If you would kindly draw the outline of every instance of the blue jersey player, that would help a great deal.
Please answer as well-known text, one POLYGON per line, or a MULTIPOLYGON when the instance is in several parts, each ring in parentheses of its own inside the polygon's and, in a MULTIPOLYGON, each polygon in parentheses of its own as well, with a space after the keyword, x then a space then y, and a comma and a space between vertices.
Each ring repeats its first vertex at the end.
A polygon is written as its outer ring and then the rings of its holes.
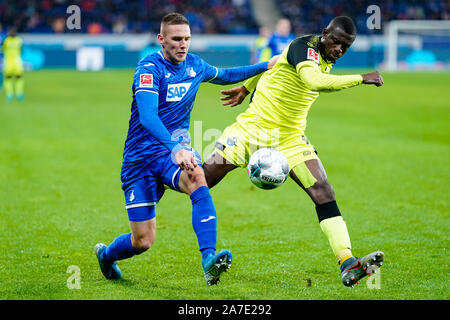
POLYGON ((206 282, 210 285, 218 282, 221 273, 225 271, 231 266, 232 256, 228 250, 223 250, 216 254, 216 212, 206 181, 198 153, 190 147, 187 132, 196 94, 202 81, 218 84, 228 84, 238 82, 267 70, 273 61, 258 64, 251 66, 222 69, 211 66, 196 55, 188 54, 191 37, 189 23, 183 15, 171 12, 162 19, 158 40, 162 48, 159 52, 150 54, 141 60, 137 66, 132 87, 133 97, 128 135, 125 144, 121 174, 122 186, 125 196, 131 232, 119 236, 108 246, 99 242, 94 248, 103 274, 107 279, 123 278, 116 261, 132 257, 149 249, 155 240, 156 231, 155 205, 162 197, 166 187, 189 195, 192 203, 192 224, 198 240, 206 282))
MULTIPOLYGON (((0 22, 0 49, 4 41, 3 40, 7 37, 6 32, 4 32, 2 24, 0 22)), ((3 68, 0 68, 0 90, 2 89, 3 83, 3 76, 2 72, 3 68)), ((3 56, 1 52, 0 53, 0 65, 3 65, 3 56)))
POLYGON ((289 44, 295 39, 295 35, 291 34, 291 24, 289 20, 285 18, 283 18, 277 21, 276 30, 268 40, 268 46, 271 51, 271 56, 280 55, 289 44))

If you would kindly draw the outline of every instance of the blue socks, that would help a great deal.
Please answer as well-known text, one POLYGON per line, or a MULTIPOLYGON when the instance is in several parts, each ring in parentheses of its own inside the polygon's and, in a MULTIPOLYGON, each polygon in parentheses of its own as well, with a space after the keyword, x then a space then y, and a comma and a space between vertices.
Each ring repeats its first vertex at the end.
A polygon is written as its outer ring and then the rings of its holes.
POLYGON ((129 258, 140 253, 134 249, 131 242, 131 233, 126 233, 128 234, 123 234, 119 236, 105 249, 103 253, 102 258, 107 261, 115 261, 129 258))
MULTIPOLYGON (((202 258, 203 260, 209 256, 215 254, 216 246, 216 213, 213 201, 207 186, 202 186, 193 192, 190 196, 192 204, 192 222, 193 228, 197 236, 199 248, 202 253, 202 258)), ((107 261, 115 261, 129 258, 140 253, 133 248, 131 241, 131 233, 119 235, 104 251, 102 258, 107 261)))
POLYGON ((193 228, 197 236, 199 246, 203 260, 209 256, 215 254, 216 246, 216 213, 213 201, 207 186, 202 186, 193 192, 190 196, 192 204, 192 222, 193 228))

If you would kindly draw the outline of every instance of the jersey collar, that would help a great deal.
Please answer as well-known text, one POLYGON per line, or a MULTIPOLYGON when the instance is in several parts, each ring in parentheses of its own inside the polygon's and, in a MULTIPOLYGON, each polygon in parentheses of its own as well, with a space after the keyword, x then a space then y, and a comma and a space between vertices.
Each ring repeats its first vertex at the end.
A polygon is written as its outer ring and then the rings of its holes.
POLYGON ((173 63, 165 58, 162 52, 162 50, 161 49, 158 53, 166 64, 170 65, 172 68, 179 69, 183 67, 185 65, 187 57, 186 58, 182 63, 176 64, 173 63))

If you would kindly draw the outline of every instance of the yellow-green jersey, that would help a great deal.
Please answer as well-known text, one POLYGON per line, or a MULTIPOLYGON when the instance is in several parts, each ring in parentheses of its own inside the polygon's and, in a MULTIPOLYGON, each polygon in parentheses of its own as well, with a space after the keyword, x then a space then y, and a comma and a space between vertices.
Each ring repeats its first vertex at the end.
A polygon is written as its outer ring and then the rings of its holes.
POLYGON ((319 91, 335 91, 354 86, 362 83, 362 75, 333 76, 328 74, 333 65, 324 59, 319 48, 320 36, 309 35, 294 39, 280 56, 274 67, 260 76, 248 80, 244 85, 251 93, 256 86, 249 108, 237 117, 237 122, 244 126, 247 122, 257 122, 260 126, 268 128, 277 128, 281 131, 287 132, 292 130, 303 133, 306 129, 307 115, 310 108, 319 95, 319 91))
POLYGON ((22 61, 21 57, 22 43, 22 39, 16 36, 12 37, 13 36, 8 36, 4 41, 2 46, 2 50, 4 55, 4 71, 6 76, 13 75, 20 75, 23 71, 22 61))
POLYGON ((4 54, 4 59, 7 60, 11 60, 20 59, 21 55, 22 44, 22 40, 21 38, 16 36, 14 37, 8 36, 4 41, 2 46, 2 50, 4 54))

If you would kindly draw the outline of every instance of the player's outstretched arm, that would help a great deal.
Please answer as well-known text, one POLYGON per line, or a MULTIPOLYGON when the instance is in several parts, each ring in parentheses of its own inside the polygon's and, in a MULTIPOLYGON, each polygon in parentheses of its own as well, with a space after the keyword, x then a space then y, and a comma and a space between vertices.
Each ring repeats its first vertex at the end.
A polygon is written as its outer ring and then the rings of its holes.
POLYGON ((363 83, 363 79, 362 75, 357 74, 353 75, 332 75, 321 72, 317 64, 308 61, 298 65, 297 68, 298 72, 306 87, 312 91, 325 92, 339 91, 340 90, 353 87, 363 83))
POLYGON ((277 56, 271 59, 271 60, 252 65, 229 68, 215 68, 207 65, 206 79, 204 80, 215 84, 219 84, 223 85, 236 83, 253 77, 260 74, 265 71, 271 69, 276 63, 279 57, 277 56))
POLYGON ((268 62, 263 62, 253 65, 245 66, 229 68, 217 68, 216 75, 212 78, 207 81, 211 83, 223 85, 236 83, 246 79, 250 78, 267 70, 268 68, 268 62))

